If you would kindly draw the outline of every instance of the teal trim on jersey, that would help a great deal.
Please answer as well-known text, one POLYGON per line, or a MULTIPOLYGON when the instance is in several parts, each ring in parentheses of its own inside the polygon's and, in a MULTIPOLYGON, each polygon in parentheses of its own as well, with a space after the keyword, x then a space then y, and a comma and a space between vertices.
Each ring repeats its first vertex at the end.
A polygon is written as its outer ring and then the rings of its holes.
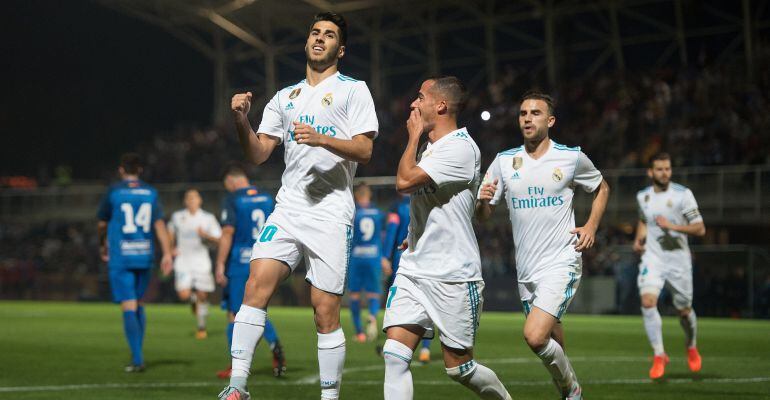
POLYGON ((479 325, 479 306, 480 300, 478 292, 477 283, 475 282, 468 282, 468 289, 469 301, 471 310, 471 314, 473 327, 473 334, 472 341, 475 342, 476 333, 479 325))
POLYGON ((523 150, 523 146, 519 146, 519 147, 514 148, 502 151, 503 152, 498 153, 498 155, 513 155, 518 153, 522 151, 523 150))
POLYGON ((558 149, 556 150, 571 151, 581 151, 581 150, 580 146, 572 147, 571 147, 554 142, 553 143, 553 148, 558 149))
POLYGON ((397 358, 400 359, 408 364, 412 361, 411 360, 403 356, 392 352, 386 351, 384 351, 383 354, 387 354, 397 358))
POLYGON ((675 190, 678 191, 686 191, 687 189, 688 188, 684 186, 676 183, 671 182, 670 186, 675 190))
POLYGON ((573 297, 574 293, 574 285, 576 281, 576 275, 574 272, 570 272, 570 280, 565 290, 565 299, 559 307, 557 314, 557 319, 561 319, 562 316, 566 310, 569 300, 573 297))
POLYGON ((386 309, 390 308, 391 304, 396 292, 397 292, 397 287, 395 286, 391 286, 389 289, 389 293, 388 297, 386 301, 386 309))
POLYGON ((529 301, 524 300, 523 302, 522 300, 523 309, 526 317, 527 316, 528 316, 531 311, 531 308, 528 302, 529 301))
POLYGON ((348 76, 341 74, 339 74, 338 77, 339 80, 343 81, 358 82, 358 80, 348 76))

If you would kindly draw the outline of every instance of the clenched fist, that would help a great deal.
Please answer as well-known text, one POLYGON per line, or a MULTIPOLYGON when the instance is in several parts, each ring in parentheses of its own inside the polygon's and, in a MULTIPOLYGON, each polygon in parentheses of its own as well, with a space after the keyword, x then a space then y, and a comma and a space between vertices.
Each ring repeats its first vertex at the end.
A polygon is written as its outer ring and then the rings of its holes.
POLYGON ((245 93, 240 93, 234 95, 231 101, 231 109, 234 114, 239 115, 247 115, 250 109, 252 98, 252 92, 247 92, 245 93))
POLYGON ((487 183, 483 184, 481 189, 479 193, 478 199, 482 201, 488 202, 493 199, 497 190, 498 179, 497 178, 491 183, 487 183))

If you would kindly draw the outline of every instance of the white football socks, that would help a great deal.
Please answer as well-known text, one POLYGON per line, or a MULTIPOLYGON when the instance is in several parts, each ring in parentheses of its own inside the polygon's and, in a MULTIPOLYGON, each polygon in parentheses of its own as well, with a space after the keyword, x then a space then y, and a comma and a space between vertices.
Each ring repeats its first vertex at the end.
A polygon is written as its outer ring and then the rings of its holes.
POLYGON ((561 388, 562 393, 567 393, 573 386, 577 379, 573 369, 562 347, 553 339, 549 338, 548 342, 544 348, 537 354, 541 359, 546 368, 552 376, 556 385, 561 388))
POLYGON ((342 328, 327 334, 318 333, 318 352, 319 374, 321 389, 321 398, 324 400, 335 400, 339 398, 339 391, 346 353, 345 338, 342 328))
POLYGON ((209 311, 209 302, 202 302, 197 305, 196 310, 197 326, 199 330, 206 330, 206 321, 209 311))
POLYGON ((654 355, 658 356, 665 354, 662 335, 662 322, 660 314, 656 306, 648 308, 642 307, 641 309, 643 317, 644 325, 649 341, 654 351, 654 355))
POLYGON ((494 372, 490 369, 471 360, 459 366, 445 369, 449 377, 465 386, 474 392, 481 398, 487 400, 511 400, 511 396, 507 391, 494 372))
POLYGON ((697 318, 694 310, 692 308, 687 316, 688 317, 680 318, 680 324, 685 332, 686 342, 686 347, 691 348, 696 347, 697 322, 697 318))
POLYGON ((246 382, 246 378, 248 377, 255 347, 263 335, 267 311, 242 304, 235 317, 231 350, 232 362, 232 371, 230 385, 245 390, 246 382))
POLYGON ((409 368, 413 353, 412 349, 405 345, 393 339, 387 339, 383 347, 383 356, 385 363, 384 400, 409 400, 413 399, 413 382, 411 372, 409 368))

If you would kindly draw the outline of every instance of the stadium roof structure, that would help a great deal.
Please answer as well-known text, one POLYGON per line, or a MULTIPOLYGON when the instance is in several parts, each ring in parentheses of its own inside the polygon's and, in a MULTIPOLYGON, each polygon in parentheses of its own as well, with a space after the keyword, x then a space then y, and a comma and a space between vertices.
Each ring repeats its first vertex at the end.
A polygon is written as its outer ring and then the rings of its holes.
POLYGON ((367 80, 376 100, 386 99, 391 94, 414 88, 421 77, 443 73, 456 74, 464 78, 471 88, 495 81, 505 66, 519 66, 540 74, 545 85, 553 86, 564 76, 590 76, 600 71, 672 65, 684 66, 694 61, 706 43, 717 61, 742 53, 749 79, 756 73, 753 48, 759 34, 770 29, 768 0, 714 1, 671 0, 535 0, 517 1, 495 0, 95 0, 100 4, 161 27, 211 60, 214 66, 214 123, 224 121, 227 115, 227 101, 234 90, 246 88, 265 98, 271 97, 278 88, 297 81, 305 72, 304 44, 312 16, 319 11, 335 11, 345 15, 349 26, 349 39, 343 65, 344 73, 367 80))

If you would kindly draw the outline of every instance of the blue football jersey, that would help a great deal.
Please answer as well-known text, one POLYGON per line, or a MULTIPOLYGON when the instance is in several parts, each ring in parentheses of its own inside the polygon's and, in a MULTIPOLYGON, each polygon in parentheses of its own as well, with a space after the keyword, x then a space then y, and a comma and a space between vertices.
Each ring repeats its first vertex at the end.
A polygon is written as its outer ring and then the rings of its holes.
POLYGON ((228 194, 224 202, 221 220, 222 226, 230 226, 234 227, 233 243, 229 254, 226 272, 227 276, 248 276, 252 248, 268 216, 273 212, 275 205, 274 199, 271 195, 259 192, 255 186, 240 189, 228 194))
POLYGON ((376 207, 363 207, 357 204, 354 220, 354 227, 352 245, 352 257, 361 258, 376 258, 378 259, 382 257, 382 231, 385 214, 376 207))
POLYGON ((393 262, 393 266, 397 268, 400 252, 398 249, 402 242, 406 239, 408 232, 408 228, 410 220, 410 196, 404 196, 392 206, 388 219, 384 252, 385 257, 389 258, 393 262))
POLYGON ((108 222, 107 239, 109 250, 109 268, 129 268, 133 269, 150 268, 153 262, 154 248, 154 223, 158 220, 164 218, 157 191, 151 186, 139 180, 125 180, 111 186, 101 202, 97 216, 99 220, 108 222))

